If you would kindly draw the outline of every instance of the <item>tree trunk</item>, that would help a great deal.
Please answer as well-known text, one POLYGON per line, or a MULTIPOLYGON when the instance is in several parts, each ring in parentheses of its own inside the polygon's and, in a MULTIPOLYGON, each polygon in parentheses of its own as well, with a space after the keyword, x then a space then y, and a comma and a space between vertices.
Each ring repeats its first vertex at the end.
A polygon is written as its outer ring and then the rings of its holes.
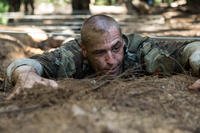
POLYGON ((89 8, 90 0, 72 0, 72 4, 73 14, 89 14, 90 12, 89 8))
POLYGON ((107 0, 108 5, 111 5, 112 4, 112 0, 107 0))
POLYGON ((129 14, 133 14, 134 10, 137 14, 138 13, 141 11, 134 5, 133 6, 132 0, 126 0, 124 1, 128 12, 126 13, 129 14))
POLYGON ((127 14, 132 14, 136 13, 141 14, 148 14, 149 12, 150 7, 149 6, 146 2, 139 0, 141 1, 136 1, 136 2, 132 0, 124 0, 127 10, 128 11, 127 14))
POLYGON ((200 11, 199 10, 200 4, 200 0, 187 0, 188 11, 194 13, 199 13, 200 11))
POLYGON ((23 1, 19 0, 8 0, 9 6, 9 12, 16 12, 20 11, 21 2, 23 1))
POLYGON ((187 0, 187 5, 198 5, 199 6, 200 5, 200 1, 198 0, 187 0))

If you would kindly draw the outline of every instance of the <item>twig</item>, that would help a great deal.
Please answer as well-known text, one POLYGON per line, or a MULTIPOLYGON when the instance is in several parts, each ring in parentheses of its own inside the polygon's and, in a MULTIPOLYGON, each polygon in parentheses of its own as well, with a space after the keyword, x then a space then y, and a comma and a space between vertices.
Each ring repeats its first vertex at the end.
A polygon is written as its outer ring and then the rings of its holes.
POLYGON ((98 89, 101 88, 101 87, 106 85, 110 83, 110 80, 105 80, 107 81, 102 82, 98 85, 93 87, 92 90, 93 91, 98 89))

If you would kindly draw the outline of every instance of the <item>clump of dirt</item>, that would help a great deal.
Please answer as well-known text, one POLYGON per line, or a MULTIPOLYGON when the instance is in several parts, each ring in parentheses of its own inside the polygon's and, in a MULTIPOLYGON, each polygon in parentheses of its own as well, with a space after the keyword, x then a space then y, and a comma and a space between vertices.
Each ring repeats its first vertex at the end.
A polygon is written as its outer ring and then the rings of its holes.
POLYGON ((23 44, 18 40, 17 39, 12 37, 8 35, 4 35, 0 34, 1 45, 0 46, 0 55, 1 67, 3 71, 4 71, 7 66, 14 60, 18 58, 22 58, 25 57, 24 48, 23 44))
POLYGON ((191 133, 199 130, 200 109, 199 92, 194 92, 187 89, 188 85, 195 81, 196 78, 183 75, 175 75, 171 77, 160 78, 156 76, 148 76, 132 79, 131 80, 119 78, 109 79, 82 79, 84 80, 66 79, 59 82, 59 87, 57 90, 39 85, 30 90, 23 92, 14 99, 10 101, 1 101, 0 116, 0 128, 1 132, 26 132, 32 130, 39 132, 98 132, 165 132, 184 132, 191 133))

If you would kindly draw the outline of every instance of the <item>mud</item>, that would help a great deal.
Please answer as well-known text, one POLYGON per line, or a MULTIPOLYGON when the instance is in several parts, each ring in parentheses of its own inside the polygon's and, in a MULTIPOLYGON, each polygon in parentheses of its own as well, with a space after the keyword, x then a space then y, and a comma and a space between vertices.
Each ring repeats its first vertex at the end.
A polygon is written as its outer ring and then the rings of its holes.
POLYGON ((6 68, 9 64, 9 63, 18 58, 22 58, 26 56, 24 52, 24 46, 20 41, 13 37, 12 36, 0 34, 0 59, 1 63, 0 68, 0 73, 2 73, 6 68))
POLYGON ((21 94, 11 101, 1 101, 0 114, 0 132, 19 132, 21 133, 29 131, 40 132, 70 132, 74 133, 81 132, 98 132, 96 133, 106 132, 110 133, 115 132, 163 132, 170 133, 174 132, 179 133, 186 133, 199 132, 200 109, 199 92, 188 91, 187 86, 192 83, 195 79, 194 77, 186 76, 181 74, 172 76, 173 77, 160 78, 156 76, 148 76, 132 79, 125 79, 121 78, 109 80, 105 83, 105 80, 91 79, 76 80, 74 79, 65 79, 59 82, 59 88, 56 90, 42 86, 36 86, 32 89, 21 94))

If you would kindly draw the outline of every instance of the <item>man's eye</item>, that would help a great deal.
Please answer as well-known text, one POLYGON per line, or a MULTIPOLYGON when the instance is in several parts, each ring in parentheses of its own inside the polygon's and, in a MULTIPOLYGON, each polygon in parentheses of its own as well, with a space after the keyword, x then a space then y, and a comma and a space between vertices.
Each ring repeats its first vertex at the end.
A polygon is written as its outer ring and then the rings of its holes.
POLYGON ((121 46, 120 44, 116 44, 112 49, 113 52, 118 52, 120 50, 121 46))
POLYGON ((106 52, 102 50, 103 51, 99 50, 99 51, 95 51, 94 54, 98 56, 100 56, 104 54, 106 52))

